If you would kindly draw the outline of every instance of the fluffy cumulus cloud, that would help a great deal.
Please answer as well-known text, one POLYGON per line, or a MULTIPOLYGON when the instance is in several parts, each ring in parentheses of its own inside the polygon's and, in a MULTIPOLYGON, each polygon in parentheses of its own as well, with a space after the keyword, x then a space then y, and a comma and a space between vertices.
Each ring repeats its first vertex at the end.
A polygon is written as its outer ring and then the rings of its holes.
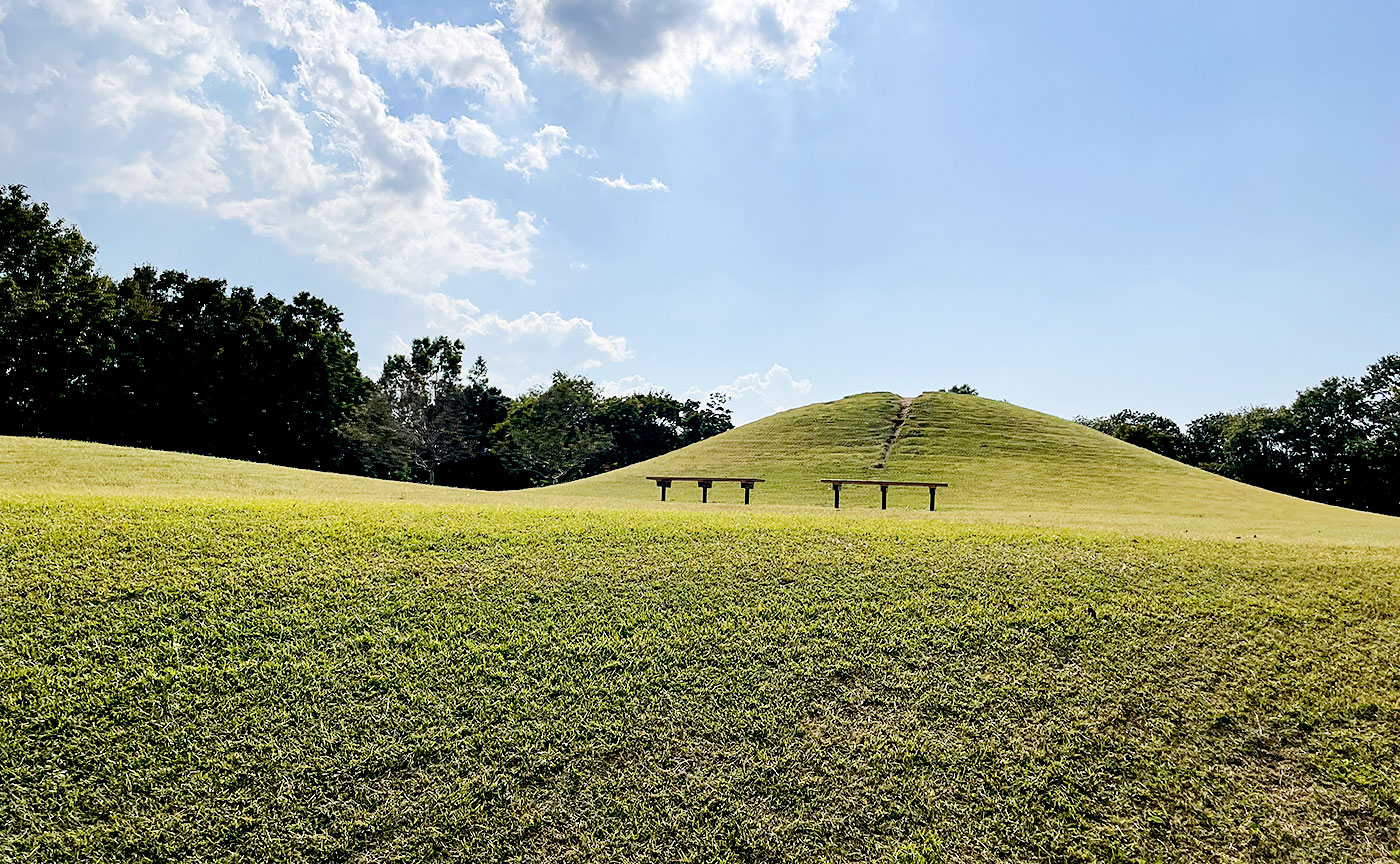
MULTIPOLYGON (((522 278, 529 273, 537 220, 531 212, 502 213, 493 201, 453 189, 442 158, 447 147, 494 160, 512 151, 482 116, 527 111, 534 104, 503 40, 503 24, 392 26, 366 3, 346 5, 336 0, 248 0, 240 5, 191 0, 0 0, 0 121, 32 148, 92 173, 77 181, 128 202, 153 202, 215 214, 323 261, 345 268, 364 286, 410 297, 461 334, 493 333, 509 338, 574 336, 608 359, 628 356, 624 340, 598 334, 588 319, 534 312, 512 317, 485 312, 440 290, 448 278, 484 271, 522 278), (464 106, 454 117, 395 111, 387 91, 405 88, 461 90, 461 97, 436 102, 464 106)), ((514 156, 523 174, 542 169, 568 145, 563 127, 544 126, 514 156)))
POLYGON ((585 146, 569 144, 569 134, 564 127, 556 125, 546 125, 533 134, 530 140, 521 146, 514 157, 504 164, 507 169, 521 174, 528 180, 533 173, 545 171, 553 159, 567 152, 590 158, 593 154, 585 146))
POLYGON ((672 97, 685 93, 697 68, 732 75, 771 70, 796 79, 810 75, 842 12, 853 7, 853 0, 660 0, 644 3, 631 0, 509 0, 510 15, 527 49, 549 65, 576 75, 603 89, 632 89, 672 97))
POLYGON ((765 372, 754 372, 739 376, 730 383, 708 388, 693 387, 684 393, 684 398, 703 399, 708 394, 717 392, 727 397, 737 423, 744 423, 774 413, 807 404, 812 382, 807 379, 795 379, 787 367, 775 364, 765 372))
POLYGON ((603 176, 592 176, 592 180, 609 187, 626 191, 670 191, 667 185, 654 177, 644 183, 635 183, 627 180, 624 174, 620 174, 616 179, 603 176))

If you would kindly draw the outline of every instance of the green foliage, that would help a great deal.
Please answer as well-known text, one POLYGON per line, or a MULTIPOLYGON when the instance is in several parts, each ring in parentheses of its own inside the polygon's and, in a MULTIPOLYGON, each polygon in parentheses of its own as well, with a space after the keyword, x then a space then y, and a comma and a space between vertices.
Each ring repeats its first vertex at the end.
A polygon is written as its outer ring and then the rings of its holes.
POLYGON ((93 416, 100 404, 92 392, 92 379, 112 365, 112 332, 117 303, 112 284, 97 272, 94 259, 95 249, 76 228, 51 218, 46 204, 31 201, 23 185, 0 188, 0 430, 12 434, 49 435, 75 428, 93 416))
POLYGON ((0 431, 54 437, 70 437, 198 452, 309 467, 341 466, 344 446, 339 429, 368 390, 351 340, 336 309, 304 292, 288 302, 213 280, 141 266, 116 285, 94 269, 94 247, 75 229, 50 219, 46 205, 30 202, 23 188, 13 185, 0 194, 0 431))
POLYGON ((978 395, 978 390, 967 384, 960 384, 938 392, 945 392, 962 395, 978 395))
POLYGON ((606 467, 606 459, 613 446, 613 438, 602 423, 602 400, 595 385, 586 378, 556 371, 548 388, 534 390, 513 401, 505 420, 494 430, 503 462, 516 474, 536 486, 552 485, 592 474, 606 467))
POLYGON ((1206 415, 1190 423, 1184 435, 1168 418, 1128 411, 1082 423, 1139 446, 1252 485, 1329 504, 1400 515, 1400 389, 1400 355, 1390 355, 1372 364, 1361 380, 1333 377, 1300 392, 1290 406, 1262 407, 1206 415))
POLYGON ((1179 461, 1187 461, 1189 452, 1188 440, 1174 421, 1160 415, 1129 410, 1125 410, 1109 416, 1091 419, 1080 418, 1078 421, 1103 433, 1151 451, 1179 461))

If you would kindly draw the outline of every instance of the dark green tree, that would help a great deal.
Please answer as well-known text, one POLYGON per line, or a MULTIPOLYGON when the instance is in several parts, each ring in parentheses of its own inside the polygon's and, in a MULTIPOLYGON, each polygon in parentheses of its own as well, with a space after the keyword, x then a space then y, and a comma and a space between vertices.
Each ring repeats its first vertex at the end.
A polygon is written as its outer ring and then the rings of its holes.
POLYGON ((0 189, 0 433, 63 437, 86 437, 84 429, 95 425, 94 378, 104 373, 110 363, 116 300, 112 284, 95 269, 95 248, 76 228, 50 216, 48 205, 30 199, 24 186, 13 185, 0 189))
POLYGON ((1300 474, 1291 449, 1291 444, 1295 435, 1294 420, 1286 408, 1255 407, 1232 415, 1224 430, 1221 471, 1224 475, 1243 482, 1291 495, 1300 495, 1303 490, 1300 474))
POLYGON ((1180 461, 1185 461, 1188 457, 1189 449, 1187 439, 1175 422, 1168 418, 1153 413, 1124 410, 1108 416, 1090 419, 1078 418, 1078 422, 1124 441, 1180 461))
POLYGON ((10 186, 0 193, 0 431, 139 445, 319 468, 341 468, 346 445, 339 429, 368 391, 351 339, 337 310, 307 293, 289 303, 215 280, 141 266, 115 286, 94 267, 95 248, 72 228, 50 218, 46 205, 31 202, 22 187, 10 186))
POLYGON ((1366 497, 1373 503, 1369 509, 1400 516, 1400 354, 1385 356, 1370 366, 1359 383, 1366 407, 1366 463, 1368 467, 1366 479, 1366 497))
POLYGON ((499 457, 491 449, 491 431, 507 417, 511 401, 499 388, 491 385, 485 359, 478 356, 467 373, 465 385, 457 389, 450 404, 443 406, 454 416, 453 424, 460 439, 460 446, 453 460, 442 468, 441 476, 446 483, 477 488, 502 488, 510 485, 508 475, 499 457))
POLYGON ((1312 500, 1353 508, 1370 509, 1377 503, 1370 500, 1373 493, 1369 479, 1373 454, 1368 439, 1369 407, 1363 390, 1354 379, 1333 377, 1325 380, 1317 386, 1301 391, 1288 410, 1287 446, 1298 484, 1297 494, 1312 500))
POLYGON ((463 456, 465 448, 457 403, 461 388, 460 384, 463 342, 440 336, 435 339, 421 338, 414 340, 408 355, 391 355, 384 363, 378 386, 387 401, 394 434, 398 437, 403 451, 429 484, 436 484, 438 467, 463 456))
POLYGON ((556 484, 583 477, 606 468, 613 441, 602 422, 601 399, 595 384, 587 378, 570 376, 563 372, 555 372, 549 387, 531 391, 516 399, 511 406, 507 417, 494 431, 500 455, 509 470, 528 485, 537 486, 556 484))
POLYGON ((1187 462, 1215 473, 1225 474, 1225 442, 1227 430, 1236 415, 1229 412, 1217 412, 1200 417, 1188 424, 1185 434, 1187 441, 1187 462))
POLYGON ((720 392, 711 393, 703 405, 695 400, 686 400, 683 404, 681 424, 681 436, 676 446, 685 446, 727 431, 733 428, 732 412, 728 406, 728 396, 720 392))

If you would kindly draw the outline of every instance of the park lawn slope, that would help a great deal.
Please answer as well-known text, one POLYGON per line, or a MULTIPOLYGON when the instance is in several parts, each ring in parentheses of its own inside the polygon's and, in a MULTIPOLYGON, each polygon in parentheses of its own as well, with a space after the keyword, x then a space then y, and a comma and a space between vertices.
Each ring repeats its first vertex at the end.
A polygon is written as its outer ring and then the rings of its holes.
MULTIPOLYGON (((966 395, 930 392, 913 399, 901 424, 900 397, 891 393, 864 394, 780 413, 651 460, 560 486, 520 493, 523 500, 562 504, 572 498, 596 504, 624 501, 634 506, 650 486, 647 475, 763 477, 753 500, 761 505, 831 507, 831 491, 821 478, 919 480, 949 483, 938 495, 940 519, 1226 537, 1400 543, 1400 519, 1309 502, 1238 483, 1123 442, 1082 425, 1007 403, 966 395)), ((842 493, 843 513, 878 507, 879 489, 848 486, 842 493)), ((895 489, 889 493, 892 511, 927 511, 928 498, 923 489, 895 489)), ((742 491, 731 483, 713 488, 711 502, 742 502, 742 491)), ((677 506, 700 498, 693 484, 675 486, 670 496, 677 506)))
POLYGON ((128 496, 265 498, 430 503, 489 501, 492 493, 370 478, 183 453, 74 441, 0 436, 0 493, 90 494, 128 496))
MULTIPOLYGON (((939 511, 930 517, 923 489, 891 489, 889 518, 931 519, 1247 539, 1400 544, 1400 519, 1313 503, 1252 487, 1187 466, 1071 422, 995 400, 938 392, 903 401, 894 393, 869 393, 783 412, 645 462, 559 486, 506 492, 483 492, 387 481, 200 456, 76 442, 0 437, 0 491, 433 503, 519 506, 684 509, 700 506, 695 485, 676 484, 664 506, 648 475, 762 477, 751 509, 830 508, 832 494, 821 478, 930 480, 950 484, 939 492, 939 511)), ((842 495, 844 518, 878 515, 879 490, 871 487, 847 487, 842 495)), ((711 507, 742 503, 743 491, 735 484, 719 484, 710 492, 711 507)))
POLYGON ((1400 844, 1400 551, 1380 546, 1211 541, 811 512, 542 509, 370 502, 11 493, 0 496, 0 859, 19 861, 892 861, 1392 861, 1400 844))

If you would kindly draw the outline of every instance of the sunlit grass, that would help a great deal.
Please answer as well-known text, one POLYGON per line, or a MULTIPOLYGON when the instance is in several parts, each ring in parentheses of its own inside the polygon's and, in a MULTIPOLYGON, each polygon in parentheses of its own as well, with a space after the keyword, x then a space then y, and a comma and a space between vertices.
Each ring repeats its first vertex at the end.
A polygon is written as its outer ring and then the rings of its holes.
POLYGON ((0 506, 0 857, 27 860, 503 860, 1376 860, 1394 852, 1400 806, 1400 556, 1395 549, 1201 541, 809 515, 501 509, 457 506, 11 495, 0 506))
POLYGON ((478 493, 87 444, 0 438, 0 860, 497 861, 1381 861, 1400 855, 1400 522, 1287 499, 1200 473, 1059 420, 991 401, 937 394, 915 400, 882 476, 950 481, 935 515, 918 489, 879 512, 877 490, 847 495, 833 513, 819 476, 875 476, 899 406, 893 394, 870 394, 774 417, 644 465, 548 491, 478 493), (719 504, 659 501, 645 473, 741 473, 756 466, 769 480, 745 508, 738 489, 715 489, 719 504))

